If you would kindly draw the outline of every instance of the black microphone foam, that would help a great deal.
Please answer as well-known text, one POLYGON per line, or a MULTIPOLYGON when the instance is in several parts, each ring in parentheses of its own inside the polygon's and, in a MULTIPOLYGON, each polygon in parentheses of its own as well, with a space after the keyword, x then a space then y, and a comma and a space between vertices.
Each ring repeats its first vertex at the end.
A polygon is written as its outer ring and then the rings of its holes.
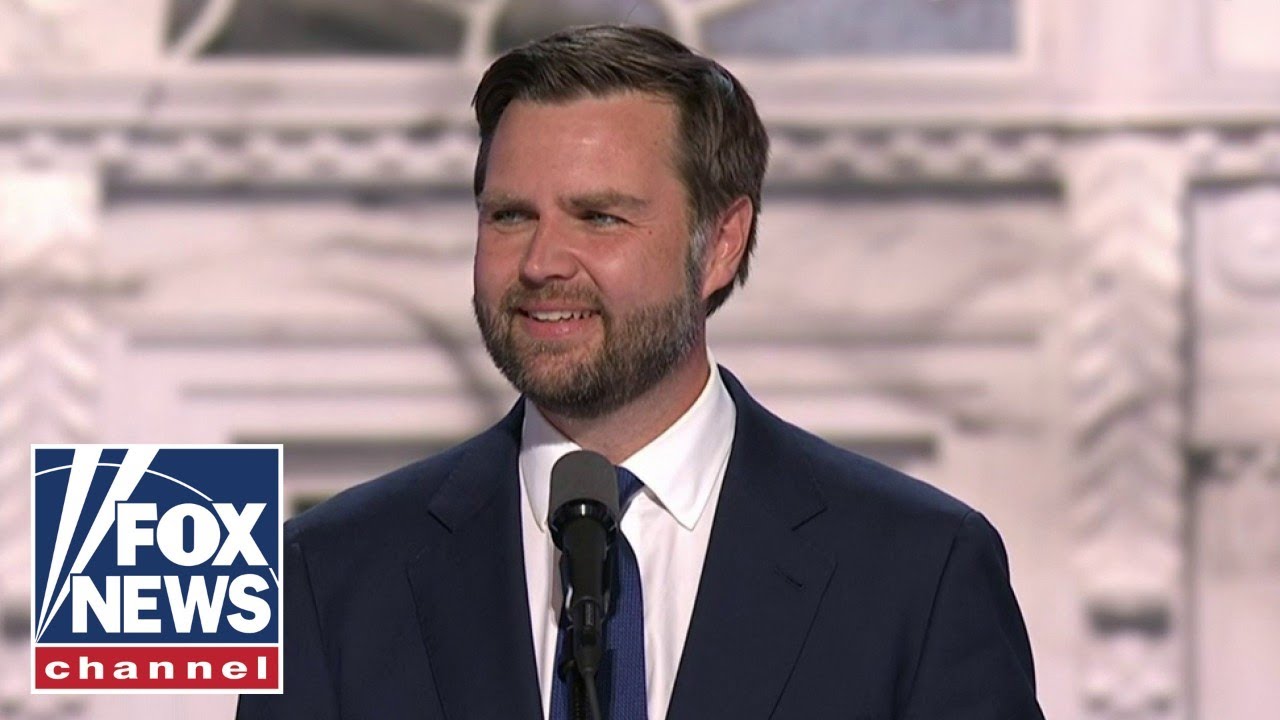
POLYGON ((619 498, 615 467, 603 456, 592 451, 578 450, 562 456, 553 466, 550 485, 549 522, 553 520, 557 512, 565 503, 584 500, 599 502, 608 509, 610 517, 617 518, 619 511, 619 498))

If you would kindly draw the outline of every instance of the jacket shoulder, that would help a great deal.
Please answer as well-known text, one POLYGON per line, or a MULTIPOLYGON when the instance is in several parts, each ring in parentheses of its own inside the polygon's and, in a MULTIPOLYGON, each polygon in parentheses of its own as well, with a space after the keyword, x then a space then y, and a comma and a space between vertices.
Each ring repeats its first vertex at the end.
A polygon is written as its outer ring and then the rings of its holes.
POLYGON ((753 458, 780 471, 801 473, 808 479, 785 483, 789 493, 810 498, 834 513, 840 525, 851 526, 849 522, 865 515, 891 521, 909 521, 914 518, 932 521, 951 519, 954 527, 973 510, 969 506, 932 485, 855 452, 835 445, 779 417, 756 401, 735 376, 726 369, 720 368, 722 378, 737 407, 739 436, 734 443, 747 442, 753 446, 753 458))
POLYGON ((314 549, 341 545, 353 550, 367 543, 375 543, 385 547, 397 533, 431 522, 430 509, 431 500, 459 463, 473 448, 478 441, 477 437, 432 456, 420 460, 344 490, 285 522, 284 539, 286 543, 297 543, 314 549))
POLYGON ((861 454, 835 445, 793 425, 786 425, 807 458, 812 476, 824 498, 837 513, 853 513, 893 525, 937 528, 945 526, 955 530, 966 517, 975 512, 970 505, 931 484, 861 454))

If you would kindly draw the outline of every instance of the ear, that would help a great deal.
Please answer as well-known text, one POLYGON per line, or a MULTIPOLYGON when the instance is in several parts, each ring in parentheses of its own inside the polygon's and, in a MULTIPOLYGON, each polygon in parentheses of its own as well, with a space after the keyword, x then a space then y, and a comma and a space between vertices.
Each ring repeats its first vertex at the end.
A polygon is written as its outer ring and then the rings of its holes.
POLYGON ((722 214, 718 223, 710 230, 711 234, 706 251, 705 266, 703 276, 702 297, 704 301, 717 291, 733 281, 745 254, 754 213, 751 201, 747 196, 739 196, 722 214))

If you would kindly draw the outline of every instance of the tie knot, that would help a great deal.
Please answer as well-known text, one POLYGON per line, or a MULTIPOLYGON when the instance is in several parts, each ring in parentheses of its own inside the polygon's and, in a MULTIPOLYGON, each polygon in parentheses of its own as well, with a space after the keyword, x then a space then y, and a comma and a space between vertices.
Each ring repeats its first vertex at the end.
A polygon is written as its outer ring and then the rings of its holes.
POLYGON ((638 477, 628 470, 618 465, 616 470, 619 493, 619 506, 624 508, 629 501, 643 486, 643 484, 638 477))

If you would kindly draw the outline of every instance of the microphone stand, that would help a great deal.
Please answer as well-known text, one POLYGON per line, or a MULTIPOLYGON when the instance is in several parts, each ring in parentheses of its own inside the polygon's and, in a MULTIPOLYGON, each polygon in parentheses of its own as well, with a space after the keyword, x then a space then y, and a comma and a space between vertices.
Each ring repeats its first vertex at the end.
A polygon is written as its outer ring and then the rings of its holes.
POLYGON ((570 673, 570 715, 573 720, 605 720, 600 708, 594 672, 589 678, 578 672, 572 660, 565 660, 565 671, 570 673))
MULTIPOLYGON (((563 660, 561 671, 570 679, 570 713, 572 720, 607 720, 601 709, 596 681, 598 671, 604 655, 607 609, 610 602, 610 592, 606 589, 603 594, 604 605, 599 604, 593 597, 565 598, 573 601, 567 609, 570 625, 567 637, 570 651, 563 660)), ((614 571, 613 552, 606 554, 604 577, 611 578, 614 571)), ((567 572, 568 558, 563 556, 562 572, 567 572)))

